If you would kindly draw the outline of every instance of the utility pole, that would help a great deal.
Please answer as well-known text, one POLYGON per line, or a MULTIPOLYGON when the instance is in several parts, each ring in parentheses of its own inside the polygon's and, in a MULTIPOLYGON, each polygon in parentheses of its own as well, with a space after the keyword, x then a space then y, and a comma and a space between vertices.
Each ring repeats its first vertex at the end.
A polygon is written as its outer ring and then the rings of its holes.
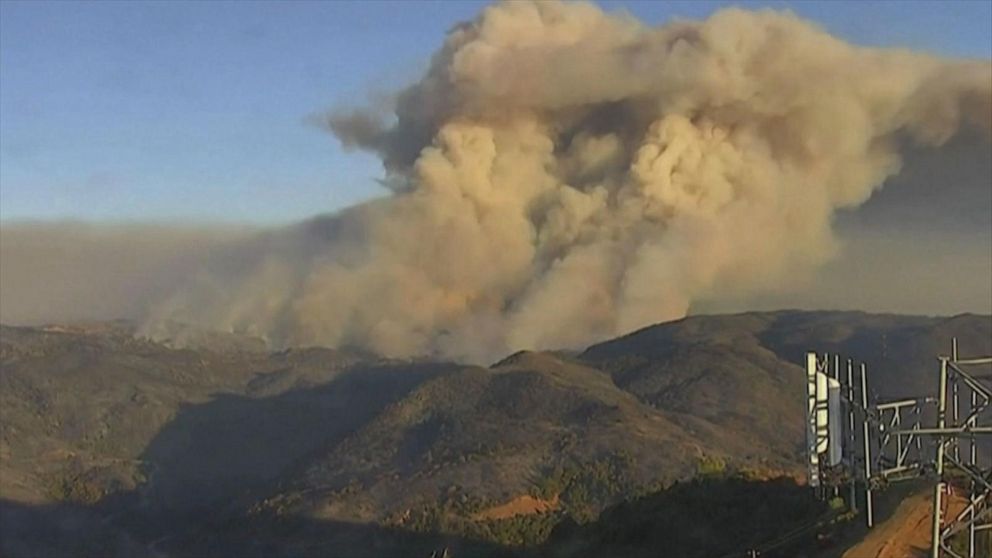
MULTIPOLYGON (((945 451, 945 437, 937 435, 937 448, 935 472, 937 478, 937 482, 934 487, 933 498, 931 558, 940 558, 941 544, 942 510, 942 497, 946 485, 943 479, 945 451)), ((939 385, 938 402, 937 429, 943 430, 946 424, 948 357, 943 356, 939 358, 941 364, 939 385)))
POLYGON ((854 403, 853 362, 851 359, 847 359, 846 365, 847 395, 848 433, 848 443, 846 444, 847 456, 847 465, 850 472, 850 480, 849 507, 852 512, 857 513, 858 508, 856 487, 857 481, 855 449, 856 442, 855 407, 854 403))
POLYGON ((865 363, 861 363, 860 368, 861 392, 862 409, 866 415, 862 421, 863 431, 864 468, 865 482, 865 513, 867 528, 873 527, 873 499, 871 487, 871 479, 872 475, 871 466, 871 453, 870 448, 869 425, 867 414, 868 404, 867 389, 867 371, 865 363))

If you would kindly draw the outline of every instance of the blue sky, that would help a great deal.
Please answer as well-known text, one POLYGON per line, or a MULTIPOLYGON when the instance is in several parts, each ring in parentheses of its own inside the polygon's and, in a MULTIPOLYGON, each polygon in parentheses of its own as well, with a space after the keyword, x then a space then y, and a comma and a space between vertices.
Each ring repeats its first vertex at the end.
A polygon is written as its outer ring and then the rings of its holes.
MULTIPOLYGON (((343 152, 332 137, 305 122, 308 115, 342 104, 360 104, 370 91, 392 90, 416 78, 453 23, 472 17, 486 2, 467 1, 401 2, 46 2, 0 0, 0 220, 69 219, 112 221, 216 221, 280 223, 339 208, 382 193, 374 180, 382 173, 372 155, 343 152)), ((850 41, 865 45, 904 46, 952 56, 992 58, 992 1, 948 2, 736 2, 740 5, 789 8, 850 41)), ((626 9, 646 21, 659 24, 673 17, 703 18, 726 2, 602 2, 607 10, 626 9)))

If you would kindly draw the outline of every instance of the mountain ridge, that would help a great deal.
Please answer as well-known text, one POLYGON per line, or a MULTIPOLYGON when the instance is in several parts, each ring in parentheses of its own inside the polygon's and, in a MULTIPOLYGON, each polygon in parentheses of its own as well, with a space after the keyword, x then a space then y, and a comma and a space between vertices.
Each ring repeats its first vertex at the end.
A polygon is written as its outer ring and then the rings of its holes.
POLYGON ((648 327, 576 352, 522 350, 487 367, 422 359, 390 360, 356 352, 315 347, 259 352, 228 341, 212 349, 173 348, 129 335, 126 328, 0 328, 0 421, 0 498, 25 505, 64 503, 94 511, 132 539, 174 552, 222 544, 193 527, 204 518, 272 517, 345 525, 379 525, 402 532, 439 533, 448 538, 470 533, 480 541, 529 546, 544 539, 562 518, 589 522, 607 507, 713 469, 751 471, 760 476, 802 477, 804 377, 800 364, 805 350, 831 351, 867 361, 876 395, 886 397, 929 391, 935 381, 935 356, 957 336, 964 355, 992 352, 992 316, 965 314, 946 318, 842 312, 783 311, 695 317, 648 327), (559 503, 532 513, 482 521, 484 511, 528 498, 559 503))

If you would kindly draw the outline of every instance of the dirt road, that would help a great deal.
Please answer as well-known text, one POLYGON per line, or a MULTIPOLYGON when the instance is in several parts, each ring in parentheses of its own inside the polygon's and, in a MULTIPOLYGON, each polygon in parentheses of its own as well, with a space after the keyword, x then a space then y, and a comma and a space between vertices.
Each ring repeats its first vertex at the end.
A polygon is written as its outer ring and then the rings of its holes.
MULTIPOLYGON (((928 494, 917 494, 902 501, 889 519, 871 530, 864 540, 846 552, 842 558, 925 558, 928 554, 931 538, 930 533, 931 525, 932 497, 928 494)), ((965 499, 952 495, 945 513, 953 517, 965 507, 965 499)))

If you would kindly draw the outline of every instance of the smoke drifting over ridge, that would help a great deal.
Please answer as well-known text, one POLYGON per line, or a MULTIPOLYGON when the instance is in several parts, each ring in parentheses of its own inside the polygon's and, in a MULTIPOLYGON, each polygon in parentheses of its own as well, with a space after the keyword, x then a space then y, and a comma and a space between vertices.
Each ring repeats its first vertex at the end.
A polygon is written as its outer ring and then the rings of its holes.
POLYGON ((774 287, 825 262, 836 250, 830 223, 836 209, 858 206, 901 165, 896 148, 904 135, 921 144, 940 145, 965 124, 989 130, 992 117, 992 68, 988 62, 946 61, 907 52, 853 48, 789 14, 724 10, 706 20, 649 28, 626 16, 606 15, 590 4, 505 3, 488 8, 475 22, 454 28, 423 79, 399 95, 394 120, 375 112, 336 113, 326 122, 345 144, 379 152, 396 195, 260 240, 235 267, 218 266, 156 308, 147 331, 166 320, 261 334, 276 344, 358 344, 392 356, 434 352, 455 356, 479 356, 518 348, 572 346, 685 314, 692 301, 774 287))
POLYGON ((200 270, 194 278, 150 308, 144 330, 151 336, 171 335, 173 323, 257 334, 276 344, 358 345, 389 355, 433 354, 480 359, 517 349, 574 346, 684 315, 692 303, 775 289, 817 269, 837 251, 831 223, 837 210, 856 207, 900 167, 899 145, 940 146, 964 127, 977 128, 986 143, 992 126, 992 65, 987 61, 949 61, 904 51, 861 48, 846 44, 788 13, 724 10, 701 22, 679 22, 652 29, 625 15, 610 15, 589 4, 512 2, 489 7, 475 21, 452 29, 423 79, 398 95, 394 115, 375 111, 335 112, 324 123, 346 145, 380 153, 394 195, 286 229, 257 236, 200 270))
POLYGON ((0 234, 0 321, 4 324, 39 324, 121 319, 140 319, 147 312, 149 302, 166 297, 189 276, 204 268, 205 261, 218 261, 258 232, 248 227, 145 224, 88 224, 72 222, 22 222, 3 224, 0 234))

